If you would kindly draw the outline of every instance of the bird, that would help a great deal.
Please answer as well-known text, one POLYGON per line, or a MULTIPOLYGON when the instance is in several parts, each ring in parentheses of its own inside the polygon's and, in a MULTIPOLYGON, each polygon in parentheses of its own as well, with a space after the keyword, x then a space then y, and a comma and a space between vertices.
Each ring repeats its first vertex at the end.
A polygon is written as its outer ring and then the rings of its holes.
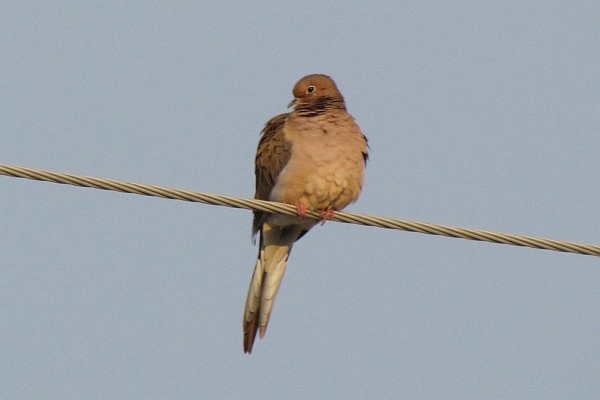
POLYGON ((255 199, 274 201, 295 205, 297 216, 289 216, 259 211, 253 211, 252 238, 259 236, 258 255, 248 292, 243 317, 243 348, 245 353, 251 354, 257 331, 261 339, 265 335, 275 298, 279 289, 293 244, 320 221, 306 217, 308 209, 320 213, 322 223, 334 217, 335 211, 340 210, 357 200, 362 190, 365 170, 369 152, 368 141, 353 118, 347 111, 344 98, 331 77, 321 74, 311 74, 300 79, 295 85, 292 92, 294 98, 288 106, 293 111, 275 116, 266 123, 259 141, 255 161, 255 199))

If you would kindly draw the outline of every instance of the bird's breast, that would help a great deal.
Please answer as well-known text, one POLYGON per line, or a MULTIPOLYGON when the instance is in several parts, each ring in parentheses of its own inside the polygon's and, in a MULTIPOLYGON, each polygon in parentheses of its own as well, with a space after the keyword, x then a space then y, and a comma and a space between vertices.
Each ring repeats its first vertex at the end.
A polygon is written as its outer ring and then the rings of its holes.
POLYGON ((299 201, 309 208, 315 210, 322 210, 330 207, 337 210, 341 209, 357 199, 362 188, 363 182, 364 167, 363 148, 367 146, 358 142, 365 141, 359 129, 353 121, 347 121, 352 124, 348 126, 332 123, 323 125, 317 121, 304 124, 304 129, 294 127, 285 132, 292 144, 290 159, 277 178, 276 182, 269 196, 270 200, 293 204, 299 201))

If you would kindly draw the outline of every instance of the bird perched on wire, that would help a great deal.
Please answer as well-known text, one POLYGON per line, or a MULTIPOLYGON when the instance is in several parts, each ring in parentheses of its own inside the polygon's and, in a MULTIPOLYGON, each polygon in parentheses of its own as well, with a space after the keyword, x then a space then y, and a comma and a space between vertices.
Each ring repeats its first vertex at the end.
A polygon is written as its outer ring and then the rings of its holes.
POLYGON ((280 285, 293 244, 317 224, 317 220, 306 218, 307 210, 319 211, 323 220, 331 219, 336 211, 357 200, 362 189, 364 172, 368 155, 367 140, 352 116, 347 111, 343 97, 332 78, 321 74, 313 74, 301 78, 293 88, 294 99, 288 107, 294 106, 293 111, 276 116, 266 123, 259 142, 255 162, 256 186, 255 198, 296 205, 297 217, 254 211, 253 220, 253 236, 259 233, 259 252, 248 292, 243 319, 243 352, 251 353, 257 330, 261 338, 265 334, 274 301, 280 285))

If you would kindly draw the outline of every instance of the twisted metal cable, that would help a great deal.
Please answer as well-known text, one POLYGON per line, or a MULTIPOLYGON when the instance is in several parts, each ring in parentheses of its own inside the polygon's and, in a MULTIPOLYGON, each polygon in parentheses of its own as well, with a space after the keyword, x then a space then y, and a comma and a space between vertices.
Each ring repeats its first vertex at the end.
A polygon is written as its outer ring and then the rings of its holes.
MULTIPOLYGON (((277 213, 296 216, 296 208, 292 205, 281 203, 213 194, 107 179, 99 178, 0 164, 0 174, 8 176, 114 191, 215 205, 277 213)), ((600 256, 600 245, 585 244, 513 234, 509 234, 472 229, 381 217, 340 211, 336 211, 332 221, 348 223, 436 235, 534 248, 587 255, 600 256)), ((320 220, 320 213, 308 210, 308 217, 320 220)))

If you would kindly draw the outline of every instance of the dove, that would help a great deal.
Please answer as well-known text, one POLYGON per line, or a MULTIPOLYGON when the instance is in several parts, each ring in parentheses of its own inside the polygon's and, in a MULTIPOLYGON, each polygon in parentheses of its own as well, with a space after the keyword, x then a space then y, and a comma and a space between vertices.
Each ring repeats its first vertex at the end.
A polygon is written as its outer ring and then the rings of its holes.
POLYGON ((294 107, 291 112, 278 115, 267 122, 261 134, 255 160, 256 190, 254 198, 296 205, 297 216, 289 216, 258 211, 253 212, 252 238, 259 236, 259 251, 249 288, 243 318, 243 348, 245 353, 251 353, 257 332, 262 339, 265 334, 275 299, 282 280, 293 244, 320 221, 307 217, 307 209, 319 212, 323 221, 333 218, 335 212, 356 201, 363 187, 364 175, 369 150, 367 139, 351 115, 347 112, 344 99, 333 80, 328 75, 312 74, 301 78, 295 85, 292 91, 294 98, 288 107, 294 107))

